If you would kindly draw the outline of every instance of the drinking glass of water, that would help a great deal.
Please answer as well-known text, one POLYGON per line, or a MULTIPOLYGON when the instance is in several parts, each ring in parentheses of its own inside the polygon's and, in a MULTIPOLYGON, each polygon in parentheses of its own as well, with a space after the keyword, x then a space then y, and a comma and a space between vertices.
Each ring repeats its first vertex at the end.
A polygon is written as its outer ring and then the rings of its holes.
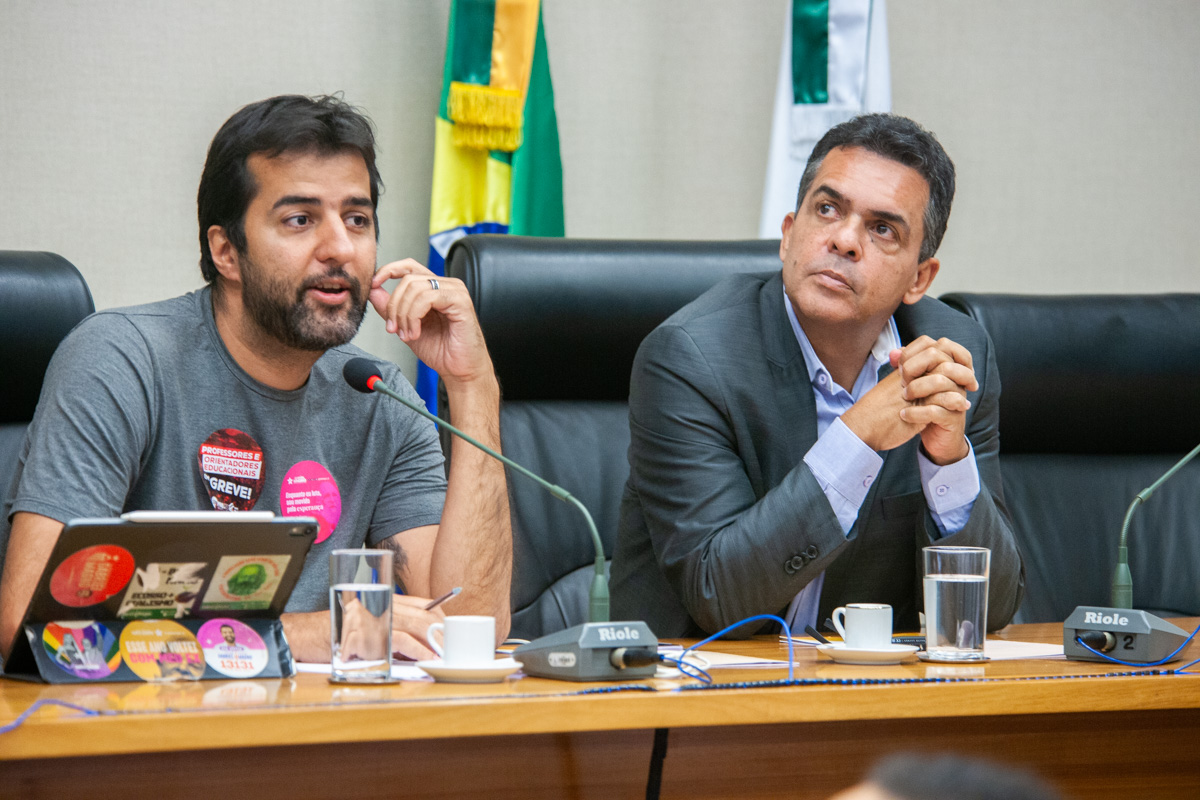
POLYGON ((390 682, 393 583, 392 552, 385 550, 356 549, 337 549, 330 552, 331 680, 335 682, 364 683, 390 682))
POLYGON ((961 662, 986 660, 984 649, 986 631, 990 549, 980 547, 932 546, 923 548, 924 566, 924 600, 926 631, 926 653, 920 655, 927 660, 961 662))

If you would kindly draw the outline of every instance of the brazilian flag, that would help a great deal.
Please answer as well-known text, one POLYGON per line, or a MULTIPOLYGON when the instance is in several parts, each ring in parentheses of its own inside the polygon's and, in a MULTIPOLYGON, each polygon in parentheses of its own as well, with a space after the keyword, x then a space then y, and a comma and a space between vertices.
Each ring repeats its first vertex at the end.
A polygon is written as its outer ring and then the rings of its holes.
MULTIPOLYGON (((564 236, 562 171, 552 84, 539 0, 452 0, 442 90, 435 127, 435 153, 431 204, 429 269, 444 275, 445 257, 453 242, 471 233, 505 233, 540 236, 564 236)), ((418 370, 417 390, 431 411, 436 413, 437 374, 421 363, 418 370)))

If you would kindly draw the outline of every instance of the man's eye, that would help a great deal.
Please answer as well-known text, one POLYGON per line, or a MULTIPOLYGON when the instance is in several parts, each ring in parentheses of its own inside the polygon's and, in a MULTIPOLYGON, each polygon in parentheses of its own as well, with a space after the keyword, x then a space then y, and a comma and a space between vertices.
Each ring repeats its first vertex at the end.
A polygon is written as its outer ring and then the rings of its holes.
POLYGON ((835 209, 831 203, 825 202, 817 203, 816 211, 822 215, 828 215, 834 213, 835 209))
POLYGON ((285 220, 285 224, 293 226, 302 227, 308 224, 310 220, 310 216, 303 214, 290 215, 285 220))
POLYGON ((347 220, 347 224, 355 227, 364 228, 369 228, 371 224, 369 216, 361 214, 356 214, 350 216, 347 220))
POLYGON ((894 231, 890 225, 879 223, 874 228, 876 235, 884 237, 894 237, 894 231))

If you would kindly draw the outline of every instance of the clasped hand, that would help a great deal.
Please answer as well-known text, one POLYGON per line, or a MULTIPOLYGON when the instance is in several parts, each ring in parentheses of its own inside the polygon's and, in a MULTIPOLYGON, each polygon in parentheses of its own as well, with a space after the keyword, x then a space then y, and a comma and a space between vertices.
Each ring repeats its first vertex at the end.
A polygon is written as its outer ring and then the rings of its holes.
POLYGON ((892 450, 920 434, 922 447, 929 459, 936 464, 943 465, 958 461, 969 453, 965 432, 966 412, 971 406, 967 393, 978 389, 970 351, 946 337, 935 341, 927 336, 921 336, 902 349, 892 351, 890 358, 894 371, 882 380, 843 415, 842 420, 863 442, 876 451, 892 450))

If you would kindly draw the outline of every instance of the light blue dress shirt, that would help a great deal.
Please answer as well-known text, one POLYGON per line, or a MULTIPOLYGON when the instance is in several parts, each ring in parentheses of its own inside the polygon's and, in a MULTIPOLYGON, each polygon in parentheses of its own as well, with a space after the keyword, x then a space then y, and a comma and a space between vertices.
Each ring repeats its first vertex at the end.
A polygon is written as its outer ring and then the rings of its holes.
MULTIPOLYGON (((784 301, 786 312, 805 359, 816 403, 818 440, 803 458, 828 499, 844 532, 848 535, 867 495, 883 464, 883 458, 864 443, 839 418, 879 382, 879 369, 889 363, 890 352, 901 347, 894 318, 890 318, 873 347, 850 392, 836 384, 816 353, 798 321, 789 298, 785 294, 784 301)), ((980 489, 979 476, 973 450, 968 439, 969 455, 957 462, 940 467, 932 462, 918 449, 918 463, 923 489, 932 518, 943 536, 958 532, 965 526, 980 489)), ((797 594, 788 610, 788 623, 793 633, 803 633, 806 625, 815 625, 824 577, 823 571, 797 594)))

